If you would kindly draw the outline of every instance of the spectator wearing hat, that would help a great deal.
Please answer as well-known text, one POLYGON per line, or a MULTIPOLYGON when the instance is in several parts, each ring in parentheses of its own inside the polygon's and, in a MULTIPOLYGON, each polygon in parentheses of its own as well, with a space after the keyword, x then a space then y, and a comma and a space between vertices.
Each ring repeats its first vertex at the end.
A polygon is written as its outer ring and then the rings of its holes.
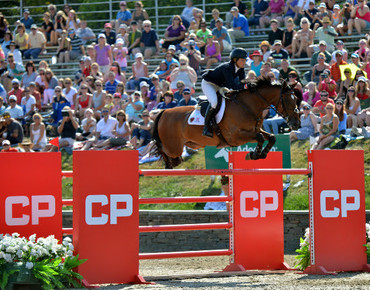
POLYGON ((139 52, 141 51, 140 46, 140 42, 142 33, 138 28, 137 22, 132 20, 130 28, 132 28, 131 29, 128 36, 128 41, 129 39, 128 46, 129 54, 131 54, 134 56, 139 52))
POLYGON ((5 120, 5 124, 7 129, 6 132, 6 138, 2 138, 5 139, 9 140, 10 144, 14 145, 15 144, 22 143, 24 135, 23 134, 23 129, 21 125, 18 121, 11 117, 10 113, 9 111, 5 111, 3 115, 3 119, 5 120))
POLYGON ((179 102, 183 97, 183 94, 184 90, 186 87, 185 88, 185 84, 182 80, 178 80, 180 81, 177 81, 176 86, 177 90, 174 94, 174 99, 178 104, 179 102))
POLYGON ((270 58, 271 50, 271 46, 269 42, 265 40, 259 44, 260 49, 259 50, 262 56, 262 60, 265 62, 268 61, 269 56, 270 58))
POLYGON ((249 26, 256 26, 256 28, 259 28, 260 22, 260 18, 265 15, 268 14, 269 3, 265 0, 255 0, 253 3, 252 10, 251 14, 248 20, 248 21, 249 26))
POLYGON ((130 11, 127 9, 127 5, 126 1, 121 1, 120 4, 120 11, 117 12, 116 20, 115 23, 116 31, 118 31, 119 27, 122 24, 126 24, 128 27, 130 24, 132 19, 132 15, 130 11))
POLYGON ((250 35, 249 33, 249 29, 248 20, 245 16, 240 13, 238 7, 234 6, 235 7, 232 7, 230 11, 233 16, 233 27, 230 29, 228 29, 229 34, 230 38, 232 44, 235 44, 236 40, 250 35))
POLYGON ((141 96, 143 100, 146 109, 151 101, 149 87, 151 86, 145 81, 141 81, 139 86, 140 88, 141 96))
POLYGON ((87 26, 87 21, 83 20, 81 20, 79 24, 79 28, 76 31, 77 36, 80 38, 81 38, 83 45, 85 45, 96 38, 95 34, 92 30, 92 29, 87 26))
POLYGON ((312 112, 316 114, 320 114, 321 119, 326 113, 326 109, 325 109, 327 104, 330 103, 334 106, 334 100, 331 98, 329 98, 329 93, 325 90, 320 90, 320 88, 319 87, 320 95, 320 100, 317 101, 314 106, 312 110, 312 112))
POLYGON ((348 22, 348 35, 352 35, 353 28, 355 27, 359 35, 360 34, 361 36, 363 28, 367 33, 370 29, 370 9, 368 5, 366 0, 358 0, 356 6, 355 4, 351 12, 351 18, 348 22))
POLYGON ((23 120, 24 116, 24 112, 22 108, 22 107, 17 104, 17 97, 14 95, 10 95, 9 98, 9 105, 5 110, 5 112, 8 112, 12 118, 17 120, 19 121, 23 120))
POLYGON ((296 71, 292 70, 292 71, 288 73, 288 83, 291 88, 293 88, 294 92, 300 91, 299 92, 299 97, 297 94, 297 98, 300 99, 302 99, 302 86, 300 82, 298 80, 298 74, 296 71))
POLYGON ((252 61, 250 63, 250 70, 254 71, 257 77, 259 77, 261 74, 261 69, 264 62, 262 60, 262 54, 257 50, 256 50, 249 56, 252 61))
POLYGON ((71 51, 70 49, 69 56, 71 60, 73 60, 80 59, 84 54, 85 56, 85 49, 83 45, 82 39, 77 35, 75 30, 69 30, 68 34, 70 39, 71 51))
POLYGON ((331 15, 331 19, 333 27, 335 28, 337 32, 339 32, 337 28, 337 27, 341 22, 342 24, 342 16, 340 14, 341 9, 339 5, 340 4, 334 4, 333 9, 333 13, 331 15))
POLYGON ((60 136, 59 139, 59 149, 64 148, 66 147, 73 148, 74 143, 76 138, 76 134, 77 130, 79 127, 77 120, 74 118, 73 113, 70 107, 69 106, 65 106, 62 111, 62 113, 63 119, 59 121, 57 127, 57 131, 60 136))
POLYGON ((117 32, 116 39, 116 45, 117 43, 117 42, 120 38, 123 42, 123 45, 124 47, 128 47, 129 46, 129 42, 128 35, 129 35, 128 30, 128 26, 125 24, 121 24, 119 27, 118 34, 117 32))
POLYGON ((359 68, 361 68, 363 64, 360 61, 360 56, 356 53, 352 53, 351 56, 351 63, 358 67, 359 68))
MULTIPOLYGON (((339 35, 338 34, 335 30, 333 26, 331 26, 331 22, 329 17, 325 16, 322 21, 322 27, 318 27, 321 25, 319 23, 315 23, 313 31, 315 33, 315 37, 320 41, 324 40, 326 43, 328 52, 333 52, 335 48, 335 37, 339 35)), ((310 56, 315 52, 319 50, 318 46, 316 45, 312 45, 310 50, 308 50, 310 56)))
POLYGON ((147 110, 143 110, 142 115, 141 114, 142 120, 137 123, 133 123, 131 126, 132 133, 132 137, 135 138, 132 142, 136 143, 135 142, 135 140, 139 140, 139 142, 133 146, 136 148, 139 148, 146 145, 151 141, 152 137, 151 131, 154 125, 154 123, 149 117, 149 113, 147 110))
POLYGON ((330 70, 332 78, 332 79, 337 83, 338 89, 341 81, 341 72, 339 66, 347 64, 348 63, 343 60, 343 55, 341 51, 337 51, 336 54, 336 62, 332 64, 330 70))
POLYGON ((23 13, 23 17, 20 20, 21 23, 23 23, 25 27, 27 32, 29 32, 34 22, 33 18, 30 16, 30 12, 29 9, 24 9, 23 13))
POLYGON ((289 63, 288 59, 282 59, 281 62, 279 73, 280 79, 285 79, 283 80, 289 81, 289 73, 293 71, 296 72, 297 76, 297 81, 300 81, 300 78, 298 72, 293 66, 289 65, 289 63))
POLYGON ((282 41, 280 40, 275 40, 274 44, 273 45, 273 49, 270 55, 274 59, 274 63, 275 67, 276 67, 280 66, 282 58, 283 59, 289 59, 289 53, 283 48, 282 47, 282 41))
POLYGON ((2 143, 2 148, 1 152, 18 152, 18 149, 16 148, 11 147, 10 141, 8 140, 3 140, 2 143))
POLYGON ((150 20, 144 20, 143 25, 143 29, 140 42, 141 51, 144 55, 145 58, 150 58, 153 54, 158 55, 160 51, 160 47, 157 33, 155 31, 151 26, 152 24, 150 20))
POLYGON ((46 43, 46 39, 43 33, 39 31, 38 32, 37 26, 36 24, 32 24, 31 29, 31 33, 29 34, 28 43, 28 48, 24 53, 24 58, 29 59, 32 57, 33 59, 37 59, 40 53, 43 53, 45 48, 46 43))
POLYGON ((278 21, 275 19, 271 19, 270 23, 271 29, 268 33, 268 41, 270 45, 274 45, 272 44, 277 40, 281 40, 282 42, 284 35, 284 31, 278 27, 278 21))
MULTIPOLYGON (((114 45, 116 41, 116 34, 112 29, 112 25, 109 23, 105 23, 104 28, 104 30, 97 36, 99 37, 100 34, 104 34, 106 37, 106 42, 110 45, 114 45)), ((98 43, 98 39, 96 40, 98 43)))
POLYGON ((21 105, 24 109, 25 114, 24 118, 30 120, 35 111, 36 107, 36 101, 35 97, 31 95, 29 87, 26 87, 24 90, 24 97, 22 97, 21 104, 21 105))
POLYGON ((301 126, 298 130, 290 132, 290 141, 292 142, 296 140, 305 140, 312 136, 312 137, 318 135, 317 122, 316 116, 311 112, 311 108, 312 108, 309 104, 305 104, 302 106, 303 114, 300 116, 301 126))
POLYGON ((135 56, 135 61, 132 65, 132 75, 128 80, 126 84, 126 87, 127 91, 134 91, 134 90, 139 88, 139 85, 141 81, 148 81, 148 76, 149 78, 148 71, 148 67, 147 63, 143 61, 143 57, 142 53, 137 53, 135 56))
POLYGON ((121 71, 126 72, 127 68, 127 57, 128 51, 127 47, 124 46, 124 41, 122 38, 118 38, 120 39, 117 39, 115 47, 113 49, 113 57, 114 61, 118 63, 121 71))
POLYGON ((169 46, 172 45, 179 45, 185 38, 186 27, 182 24, 182 20, 180 16, 179 15, 175 15, 172 20, 172 24, 167 27, 165 33, 164 37, 164 41, 162 45, 162 48, 163 52, 166 52, 169 46))
POLYGON ((8 92, 8 95, 11 96, 13 95, 16 96, 17 100, 17 104, 21 105, 21 100, 23 96, 23 90, 20 86, 20 82, 19 80, 14 78, 12 81, 12 90, 8 92))
POLYGON ((164 100, 165 101, 161 102, 157 105, 157 109, 165 109, 172 108, 177 106, 177 102, 174 99, 174 95, 172 91, 168 91, 163 94, 164 100))
POLYGON ((20 51, 19 50, 19 46, 13 41, 11 41, 6 47, 8 50, 6 57, 10 55, 9 54, 13 55, 13 58, 15 63, 23 66, 22 55, 20 51))
POLYGON ((110 66, 113 62, 111 47, 110 45, 106 43, 106 38, 105 34, 99 34, 98 37, 98 44, 94 46, 95 52, 95 62, 100 66, 100 70, 103 74, 107 73, 110 67, 110 66))
POLYGON ((300 25, 301 29, 299 30, 298 31, 293 39, 292 46, 292 58, 298 57, 302 57, 303 52, 304 53, 308 55, 309 55, 310 51, 309 50, 309 46, 312 45, 314 37, 314 33, 310 28, 310 23, 308 19, 309 18, 303 17, 300 21, 300 25))
POLYGON ((336 49, 332 54, 331 64, 336 62, 336 58, 335 56, 337 51, 341 51, 343 56, 343 58, 342 59, 347 62, 348 57, 348 53, 346 49, 344 48, 344 44, 342 40, 338 40, 336 43, 336 49))
POLYGON ((189 88, 185 88, 182 93, 183 98, 179 101, 178 106, 194 106, 198 103, 196 99, 192 97, 191 90, 189 88))
POLYGON ((14 55, 11 53, 9 53, 8 56, 7 75, 10 78, 14 80, 14 79, 21 80, 24 72, 25 72, 25 69, 22 64, 18 63, 15 62, 14 55))
POLYGON ((133 97, 129 97, 128 102, 128 104, 126 108, 126 113, 128 117, 128 121, 131 122, 131 121, 138 122, 142 119, 141 118, 140 116, 144 109, 144 103, 141 96, 141 92, 140 91, 136 91, 133 93, 133 97))
POLYGON ((327 10, 327 7, 325 2, 321 2, 318 7, 319 12, 315 15, 316 17, 316 19, 315 24, 319 24, 319 27, 322 27, 323 25, 323 19, 324 17, 328 17, 330 21, 330 18, 331 12, 327 10))
POLYGON ((327 46, 325 41, 320 41, 319 44, 319 51, 315 52, 311 57, 311 59, 310 63, 312 67, 316 65, 318 62, 318 57, 320 53, 323 53, 325 55, 325 59, 326 63, 330 64, 332 59, 332 55, 326 50, 327 46))
POLYGON ((213 35, 215 40, 218 41, 219 45, 220 45, 221 53, 224 51, 231 51, 232 47, 230 36, 225 26, 223 26, 223 20, 220 18, 219 18, 215 20, 215 27, 212 31, 212 35, 213 35))

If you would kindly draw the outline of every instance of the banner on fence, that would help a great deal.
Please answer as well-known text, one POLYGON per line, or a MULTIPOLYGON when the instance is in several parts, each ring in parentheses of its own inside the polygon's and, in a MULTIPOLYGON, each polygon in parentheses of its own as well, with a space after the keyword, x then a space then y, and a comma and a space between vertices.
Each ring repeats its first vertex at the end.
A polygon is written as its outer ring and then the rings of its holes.
MULTIPOLYGON (((285 269, 284 258, 284 237, 283 214, 283 184, 282 175, 234 175, 232 179, 234 201, 233 204, 234 222, 235 226, 232 239, 234 243, 235 258, 234 263, 240 265, 246 269, 285 269)), ((230 158, 230 169, 249 169, 272 168, 282 168, 282 152, 273 152, 269 153, 266 159, 253 161, 245 160, 246 152, 231 152, 229 156, 230 158)))
POLYGON ((307 273, 318 274, 328 271, 361 271, 366 263, 366 254, 364 246, 366 239, 366 231, 364 172, 364 151, 360 150, 313 150, 308 153, 309 165, 312 169, 313 174, 310 185, 310 219, 311 241, 311 267, 307 269, 307 273))
POLYGON ((0 197, 0 234, 17 232, 22 236, 28 237, 36 232, 38 237, 46 237, 53 234, 57 239, 62 240, 62 214, 61 209, 62 205, 61 170, 61 157, 60 153, 39 153, 35 154, 25 153, 7 153, 3 152, 0 156, 0 162, 2 166, 0 177, 1 190, 0 197))
MULTIPOLYGON (((242 151, 253 151, 258 143, 248 143, 237 147, 229 147, 218 149, 214 146, 205 146, 205 153, 206 169, 227 169, 228 165, 229 151, 237 152, 242 151)), ((291 168, 291 158, 290 143, 289 134, 280 134, 276 136, 276 142, 270 151, 279 151, 283 152, 283 168, 291 168)))
POLYGON ((138 151, 86 151, 74 152, 74 182, 73 186, 74 200, 74 212, 79 214, 73 214, 73 241, 76 251, 82 259, 87 258, 87 262, 78 267, 78 271, 90 284, 115 283, 132 283, 137 281, 139 266, 139 205, 138 201, 139 187, 138 164, 138 151))

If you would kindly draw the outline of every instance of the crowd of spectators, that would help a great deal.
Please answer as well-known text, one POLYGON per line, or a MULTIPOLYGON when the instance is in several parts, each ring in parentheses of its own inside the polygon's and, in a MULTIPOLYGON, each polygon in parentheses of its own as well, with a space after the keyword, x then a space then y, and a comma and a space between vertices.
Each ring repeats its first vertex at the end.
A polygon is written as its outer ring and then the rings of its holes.
MULTIPOLYGON (((71 148, 85 150, 92 148, 99 150, 115 146, 131 146, 138 148, 149 144, 157 110, 197 104, 196 83, 203 69, 208 69, 220 63, 223 56, 237 46, 240 39, 247 41, 252 34, 265 34, 266 38, 249 56, 247 78, 251 82, 261 77, 274 81, 285 79, 294 89, 296 94, 302 101, 300 105, 302 128, 291 133, 291 141, 305 139, 311 136, 319 136, 314 148, 323 148, 340 134, 345 134, 347 129, 352 129, 351 134, 369 136, 370 116, 369 102, 370 38, 368 34, 361 38, 356 49, 349 51, 342 40, 336 40, 337 36, 367 33, 370 27, 370 10, 366 0, 348 0, 340 5, 334 0, 325 0, 319 3, 312 0, 255 0, 250 11, 242 1, 234 0, 223 21, 219 9, 213 8, 211 19, 206 19, 204 11, 194 6, 191 0, 186 1, 182 14, 173 16, 163 36, 159 37, 142 2, 135 0, 133 10, 128 9, 128 3, 122 0, 115 19, 104 24, 100 32, 95 34, 86 20, 79 19, 77 11, 67 4, 59 9, 51 3, 43 14, 42 23, 35 23, 28 9, 24 9, 22 18, 15 22, 13 32, 4 15, 0 15, 0 62, 0 141, 6 146, 24 143, 24 137, 31 138, 26 142, 33 151, 51 150, 47 140, 58 134, 60 148, 71 148), (72 63, 78 63, 79 67, 73 78, 57 78, 48 64, 57 63, 66 69, 72 63), (311 70, 300 73, 291 63, 292 59, 310 57, 311 70), (151 58, 162 59, 155 70, 149 71, 151 58), (49 48, 56 52, 54 56, 46 61, 41 57, 49 48)), ((274 108, 264 111, 265 120, 263 127, 267 132, 279 133, 285 122, 283 118, 276 116, 274 108)))

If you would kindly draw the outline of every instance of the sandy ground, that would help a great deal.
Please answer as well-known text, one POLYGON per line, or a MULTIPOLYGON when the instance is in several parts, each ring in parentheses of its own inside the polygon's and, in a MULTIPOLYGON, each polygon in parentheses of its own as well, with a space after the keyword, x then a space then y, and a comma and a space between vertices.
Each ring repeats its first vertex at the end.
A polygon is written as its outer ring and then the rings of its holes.
MULTIPOLYGON (((228 257, 202 257, 198 258, 167 259, 161 260, 144 260, 140 261, 140 274, 148 281, 154 281, 156 284, 142 285, 101 285, 100 289, 192 289, 196 288, 203 289, 291 289, 297 290, 304 289, 370 289, 370 273, 339 273, 335 275, 321 276, 300 274, 294 271, 289 271, 259 272, 255 271, 240 273, 231 276, 223 277, 216 277, 218 271, 222 270, 228 263, 228 257)), ((294 263, 294 255, 285 255, 285 260, 291 267, 294 263)))

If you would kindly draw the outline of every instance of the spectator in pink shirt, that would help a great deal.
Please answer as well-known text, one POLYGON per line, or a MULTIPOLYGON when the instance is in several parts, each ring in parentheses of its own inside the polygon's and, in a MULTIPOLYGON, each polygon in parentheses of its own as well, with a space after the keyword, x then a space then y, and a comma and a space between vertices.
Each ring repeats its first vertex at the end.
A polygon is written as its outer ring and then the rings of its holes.
POLYGON ((265 28, 267 23, 268 24, 269 24, 271 19, 275 19, 281 24, 283 24, 283 16, 285 5, 285 4, 284 0, 271 0, 268 8, 265 15, 260 18, 260 26, 261 28, 265 28))
POLYGON ((98 43, 95 47, 95 59, 96 63, 98 63, 100 67, 100 71, 104 74, 109 70, 110 66, 113 62, 111 49, 110 45, 106 43, 106 36, 103 34, 99 34, 98 39, 98 43))

